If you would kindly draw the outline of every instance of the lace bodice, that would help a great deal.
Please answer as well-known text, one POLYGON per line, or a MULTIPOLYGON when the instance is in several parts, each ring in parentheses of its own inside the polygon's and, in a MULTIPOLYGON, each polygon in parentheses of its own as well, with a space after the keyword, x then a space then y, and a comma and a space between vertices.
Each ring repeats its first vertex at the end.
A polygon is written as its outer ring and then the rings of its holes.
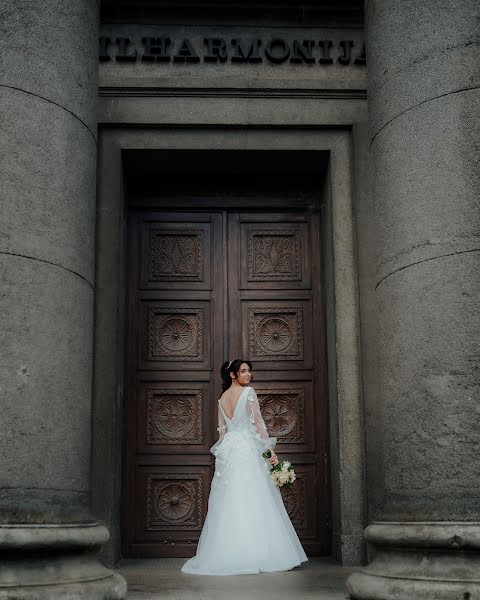
POLYGON ((253 387, 247 386, 241 393, 236 405, 232 418, 228 418, 219 399, 218 404, 218 425, 219 439, 210 450, 214 454, 226 434, 230 431, 242 432, 254 439, 259 448, 262 452, 269 448, 274 448, 276 443, 276 438, 269 436, 265 423, 261 414, 258 398, 253 387))

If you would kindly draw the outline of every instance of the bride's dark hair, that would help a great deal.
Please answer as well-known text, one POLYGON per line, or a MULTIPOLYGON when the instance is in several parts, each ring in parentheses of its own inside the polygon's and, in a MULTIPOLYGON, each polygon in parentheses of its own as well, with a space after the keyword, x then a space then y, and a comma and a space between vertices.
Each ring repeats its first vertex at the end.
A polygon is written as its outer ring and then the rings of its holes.
POLYGON ((251 361, 240 359, 236 359, 232 361, 227 361, 222 364, 220 371, 221 376, 223 380, 222 387, 223 392, 227 390, 231 386, 232 382, 232 378, 230 377, 230 373, 234 373, 237 377, 241 365, 244 363, 248 365, 251 371, 253 369, 251 361))

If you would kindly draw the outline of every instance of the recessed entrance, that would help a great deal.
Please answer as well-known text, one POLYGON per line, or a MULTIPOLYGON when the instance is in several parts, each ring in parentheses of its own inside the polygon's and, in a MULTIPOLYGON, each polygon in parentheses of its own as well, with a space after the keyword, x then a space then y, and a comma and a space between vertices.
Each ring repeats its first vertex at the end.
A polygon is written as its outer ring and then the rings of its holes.
MULTIPOLYGON (((111 128, 102 129, 99 144, 100 167, 98 180, 95 339, 92 478, 92 511, 109 526, 112 535, 104 550, 105 561, 114 561, 129 554, 125 514, 128 466, 135 455, 135 449, 127 455, 126 426, 127 389, 129 365, 122 359, 130 345, 130 336, 125 334, 128 322, 125 303, 127 282, 126 224, 129 211, 149 207, 166 208, 170 206, 198 212, 208 200, 216 208, 239 208, 234 193, 243 193, 242 205, 252 211, 258 206, 263 211, 309 210, 315 206, 315 196, 320 199, 322 261, 325 271, 321 283, 325 290, 325 311, 328 363, 329 466, 330 484, 326 522, 331 513, 332 554, 345 564, 358 564, 362 559, 364 548, 365 505, 360 364, 359 312, 355 247, 355 207, 352 184, 353 173, 358 171, 361 181, 364 163, 358 164, 353 160, 351 131, 309 129, 212 129, 196 131, 158 127, 153 129, 111 128), (195 181, 197 170, 206 172, 210 189, 195 181), (282 197, 289 204, 286 208, 277 205, 282 197), (191 188, 190 196, 181 189, 185 183, 191 188), (209 173, 204 166, 209 162, 214 164, 209 173), (265 173, 266 182, 254 173, 265 173), (179 198, 171 195, 177 189, 179 198)), ((363 126, 357 132, 362 155, 369 149, 363 126)), ((135 541, 135 534, 130 530, 130 540, 135 541)))
POLYGON ((142 194, 135 185, 128 215, 128 311, 125 421, 126 435, 124 482, 124 556, 163 557, 193 556, 206 513, 214 460, 208 449, 216 439, 216 400, 221 392, 219 366, 225 359, 240 356, 254 361, 254 384, 270 434, 279 438, 278 453, 293 460, 299 477, 295 484, 282 490, 286 507, 308 554, 323 555, 330 553, 330 492, 329 488, 325 338, 323 298, 320 198, 305 178, 302 191, 295 190, 292 180, 286 185, 284 169, 268 190, 265 173, 245 173, 247 184, 232 177, 229 185, 213 191, 203 168, 185 179, 171 174, 163 179, 164 196, 150 193, 156 186, 155 177, 142 177, 142 194), (173 193, 176 178, 179 194, 173 193))

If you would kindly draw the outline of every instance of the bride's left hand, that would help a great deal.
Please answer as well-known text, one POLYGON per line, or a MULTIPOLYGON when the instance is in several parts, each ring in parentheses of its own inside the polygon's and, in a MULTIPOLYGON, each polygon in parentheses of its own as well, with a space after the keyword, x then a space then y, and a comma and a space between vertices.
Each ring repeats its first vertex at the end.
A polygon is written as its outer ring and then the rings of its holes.
POLYGON ((271 457, 268 459, 270 463, 274 466, 276 466, 277 465, 279 461, 277 456, 273 450, 270 450, 271 453, 271 457))

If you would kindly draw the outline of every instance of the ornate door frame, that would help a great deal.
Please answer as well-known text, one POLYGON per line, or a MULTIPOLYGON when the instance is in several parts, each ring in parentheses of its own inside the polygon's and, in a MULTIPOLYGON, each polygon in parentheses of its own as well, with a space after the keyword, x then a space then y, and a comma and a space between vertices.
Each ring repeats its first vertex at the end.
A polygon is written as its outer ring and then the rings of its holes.
POLYGON ((366 177, 367 135, 363 126, 346 129, 326 129, 324 123, 317 127, 312 124, 302 129, 293 127, 255 128, 224 129, 220 126, 200 131, 192 127, 143 129, 115 127, 101 129, 99 144, 100 167, 98 181, 95 322, 95 346, 92 460, 92 509, 94 514, 105 521, 111 532, 111 540, 105 547, 102 558, 112 565, 120 556, 120 494, 122 431, 121 427, 125 308, 124 303, 125 269, 123 260, 125 240, 124 222, 126 213, 122 154, 135 149, 193 149, 204 152, 210 148, 275 151, 282 150, 292 152, 309 148, 328 160, 328 171, 324 179, 325 207, 327 349, 329 389, 330 439, 333 509, 333 554, 345 564, 359 564, 364 558, 365 494, 364 436, 361 373, 361 350, 357 263, 355 195, 363 190, 354 186, 354 173, 359 173, 358 182, 366 177))

